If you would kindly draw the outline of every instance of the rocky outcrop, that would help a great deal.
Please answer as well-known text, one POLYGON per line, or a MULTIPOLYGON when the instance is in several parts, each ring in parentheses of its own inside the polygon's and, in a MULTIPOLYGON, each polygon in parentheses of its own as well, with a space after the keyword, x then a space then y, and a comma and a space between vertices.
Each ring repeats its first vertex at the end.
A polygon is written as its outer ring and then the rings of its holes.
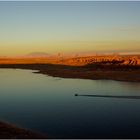
POLYGON ((90 56, 88 57, 77 57, 70 59, 65 60, 64 62, 68 63, 66 64, 79 65, 83 65, 97 63, 107 64, 122 65, 140 65, 140 57, 138 56, 90 56))

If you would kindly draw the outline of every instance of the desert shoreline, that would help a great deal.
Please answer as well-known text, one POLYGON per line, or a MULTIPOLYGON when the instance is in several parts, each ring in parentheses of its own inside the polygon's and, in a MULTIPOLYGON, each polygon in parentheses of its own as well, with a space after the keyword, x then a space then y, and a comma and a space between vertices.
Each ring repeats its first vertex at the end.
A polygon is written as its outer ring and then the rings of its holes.
POLYGON ((125 67, 127 66, 116 67, 112 69, 112 67, 108 66, 104 68, 100 67, 102 68, 97 67, 97 68, 89 66, 73 66, 57 64, 0 64, 0 68, 6 68, 19 69, 23 69, 36 70, 38 71, 33 73, 39 73, 48 75, 54 77, 66 78, 81 79, 100 80, 111 80, 129 82, 140 82, 140 67, 125 67))
POLYGON ((38 132, 35 132, 31 130, 24 128, 19 127, 14 124, 9 123, 1 121, 0 122, 0 139, 45 139, 48 137, 44 134, 42 134, 38 132))

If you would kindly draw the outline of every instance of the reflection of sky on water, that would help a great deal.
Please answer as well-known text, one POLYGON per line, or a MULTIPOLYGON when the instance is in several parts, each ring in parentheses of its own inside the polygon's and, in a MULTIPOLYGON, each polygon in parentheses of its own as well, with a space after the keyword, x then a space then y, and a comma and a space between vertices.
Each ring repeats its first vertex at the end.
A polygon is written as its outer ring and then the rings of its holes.
POLYGON ((134 100, 106 98, 93 98, 75 97, 74 95, 75 93, 82 94, 111 95, 140 95, 140 88, 139 83, 120 82, 116 81, 106 80, 89 80, 73 79, 55 78, 45 75, 31 73, 33 71, 27 70, 0 69, 0 109, 1 113, 0 116, 0 120, 2 120, 17 124, 17 125, 35 130, 42 132, 47 132, 50 136, 54 136, 54 138, 63 137, 67 137, 84 138, 102 135, 103 136, 111 134, 115 136, 118 131, 124 135, 125 131, 129 136, 129 133, 134 134, 140 130, 140 100, 134 100))

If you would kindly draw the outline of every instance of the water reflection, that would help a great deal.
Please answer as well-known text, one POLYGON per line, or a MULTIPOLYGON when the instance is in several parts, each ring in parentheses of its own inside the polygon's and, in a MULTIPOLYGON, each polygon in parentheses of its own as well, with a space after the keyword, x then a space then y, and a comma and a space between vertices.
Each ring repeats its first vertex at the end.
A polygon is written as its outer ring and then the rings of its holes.
POLYGON ((97 98, 85 98, 75 97, 74 94, 84 95, 109 96, 140 96, 140 84, 134 83, 100 80, 91 80, 73 79, 55 78, 41 74, 31 73, 34 71, 26 70, 0 69, 0 121, 7 121, 15 124, 19 126, 38 131, 48 134, 49 138, 111 138, 109 137, 118 138, 132 138, 139 137, 140 125, 140 100, 133 99, 127 100, 124 98, 107 98, 103 97, 97 98))

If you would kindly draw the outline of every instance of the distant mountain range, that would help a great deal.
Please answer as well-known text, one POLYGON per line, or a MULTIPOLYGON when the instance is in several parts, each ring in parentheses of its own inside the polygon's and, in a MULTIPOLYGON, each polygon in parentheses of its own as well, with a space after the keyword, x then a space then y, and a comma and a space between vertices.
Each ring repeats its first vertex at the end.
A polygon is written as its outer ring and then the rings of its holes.
POLYGON ((50 56, 50 54, 43 52, 33 52, 28 54, 27 53, 26 57, 46 57, 50 56))

